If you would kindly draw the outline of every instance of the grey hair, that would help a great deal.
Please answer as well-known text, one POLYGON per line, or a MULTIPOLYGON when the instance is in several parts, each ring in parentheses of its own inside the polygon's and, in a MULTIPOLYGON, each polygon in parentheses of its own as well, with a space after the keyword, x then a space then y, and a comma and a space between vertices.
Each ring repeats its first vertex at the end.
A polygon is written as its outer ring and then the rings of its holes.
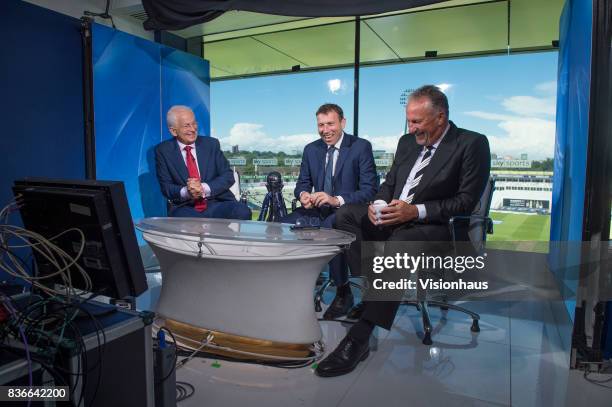
POLYGON ((409 97, 410 100, 425 98, 429 100, 433 108, 444 112, 447 118, 449 114, 449 109, 448 100, 446 96, 441 89, 434 85, 424 85, 412 92, 409 97))
POLYGON ((176 116, 178 111, 188 111, 193 113, 192 109, 187 106, 183 105, 174 105, 168 110, 166 118, 168 127, 175 127, 177 122, 177 118, 176 116))

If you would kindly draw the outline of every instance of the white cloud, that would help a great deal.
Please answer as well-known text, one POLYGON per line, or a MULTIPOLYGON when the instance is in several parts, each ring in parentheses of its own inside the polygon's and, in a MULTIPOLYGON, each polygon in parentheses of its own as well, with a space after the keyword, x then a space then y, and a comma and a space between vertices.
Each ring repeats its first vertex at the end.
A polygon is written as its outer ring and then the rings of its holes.
POLYGON ((544 82, 539 84, 534 88, 539 91, 543 93, 551 93, 556 94, 557 88, 557 82, 555 81, 550 81, 548 82, 544 82))
POLYGON ((337 94, 340 89, 341 91, 342 85, 342 81, 339 79, 332 79, 327 81, 327 86, 329 90, 332 94, 337 94))
POLYGON ((478 111, 471 111, 464 114, 487 120, 498 121, 497 127, 500 129, 500 133, 496 135, 488 135, 491 152, 501 156, 508 156, 519 157, 521 153, 527 153, 531 159, 541 159, 553 157, 556 124, 554 120, 534 117, 516 116, 478 111))
POLYGON ((219 139, 223 150, 230 150, 232 145, 238 145, 240 150, 253 151, 253 150, 278 152, 283 151, 287 153, 291 153, 296 150, 301 152, 305 145, 317 139, 319 136, 315 134, 305 134, 283 135, 276 137, 271 137, 266 134, 262 124, 248 123, 235 123, 230 130, 229 136, 219 139))
POLYGON ((372 145, 373 150, 383 150, 387 152, 395 152, 396 150, 399 139, 403 133, 402 131, 396 135, 386 136, 375 136, 365 135, 359 136, 369 141, 372 145))
POLYGON ((502 121, 506 121, 514 119, 514 117, 513 116, 495 113, 484 112, 480 111, 467 111, 469 112, 464 112, 464 114, 475 117, 480 118, 487 120, 502 121))
POLYGON ((546 115, 554 115, 556 107, 555 100, 554 98, 541 98, 530 96, 513 96, 503 100, 502 104, 506 110, 523 116, 546 115))
POLYGON ((453 86, 452 84, 444 83, 443 83, 435 85, 443 92, 446 93, 447 90, 453 86))
POLYGON ((519 157, 521 153, 528 153, 530 159, 541 159, 554 157, 555 121, 536 118, 531 118, 517 117, 517 118, 500 122, 497 126, 506 134, 489 136, 491 151, 500 155, 509 155, 515 157, 519 157))
POLYGON ((496 121, 500 132, 489 136, 491 151, 499 156, 508 156, 519 157, 521 153, 527 153, 530 159, 541 159, 554 157, 555 127, 556 129, 555 116, 556 102, 555 98, 556 82, 552 81, 538 84, 534 87, 535 91, 541 94, 546 94, 543 98, 529 95, 519 95, 503 98, 500 103, 504 112, 469 111, 464 114, 486 120, 496 121))

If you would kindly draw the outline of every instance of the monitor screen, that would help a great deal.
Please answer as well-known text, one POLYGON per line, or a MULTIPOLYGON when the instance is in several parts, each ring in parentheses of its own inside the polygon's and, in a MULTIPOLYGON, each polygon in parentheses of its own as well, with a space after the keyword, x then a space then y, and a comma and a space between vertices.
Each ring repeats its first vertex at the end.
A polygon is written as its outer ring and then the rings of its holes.
MULTIPOLYGON (((147 290, 146 278, 123 183, 118 181, 66 180, 35 178, 16 180, 12 191, 21 203, 20 212, 25 228, 38 233, 46 238, 51 238, 71 228, 76 228, 82 231, 85 237, 84 251, 78 260, 79 265, 87 272, 92 282, 92 292, 114 298, 121 298, 138 295, 147 290)), ((61 235, 51 241, 72 257, 77 256, 82 244, 82 237, 77 231, 61 235)), ((33 251, 37 265, 38 276, 52 274, 58 268, 38 252, 33 251)), ((70 273, 74 278, 72 285, 76 288, 85 289, 85 284, 79 273, 70 273)), ((61 279, 51 280, 61 284, 61 279)))

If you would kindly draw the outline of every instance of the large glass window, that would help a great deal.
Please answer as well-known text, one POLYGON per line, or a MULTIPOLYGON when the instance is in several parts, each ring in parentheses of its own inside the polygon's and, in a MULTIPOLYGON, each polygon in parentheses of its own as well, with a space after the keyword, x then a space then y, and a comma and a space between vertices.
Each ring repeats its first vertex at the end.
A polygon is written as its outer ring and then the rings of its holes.
POLYGON ((304 146, 318 138, 315 113, 319 106, 325 103, 335 103, 343 108, 347 121, 346 132, 351 133, 353 121, 353 71, 348 69, 302 73, 213 82, 211 86, 211 134, 220 140, 222 148, 230 162, 241 175, 241 190, 247 192, 247 197, 256 217, 266 192, 265 178, 272 171, 279 171, 283 176, 285 186, 283 192, 288 207, 290 207, 304 146))
POLYGON ((362 68, 360 75, 359 127, 361 136, 372 142, 377 160, 377 166, 382 179, 389 168, 399 138, 405 131, 405 119, 404 106, 407 93, 424 84, 436 84, 444 90, 449 99, 451 120, 458 126, 488 135, 491 148, 492 172, 496 179, 496 190, 493 196, 491 215, 495 222, 492 240, 531 241, 545 241, 549 239, 555 128, 557 52, 538 53, 445 60, 362 68))

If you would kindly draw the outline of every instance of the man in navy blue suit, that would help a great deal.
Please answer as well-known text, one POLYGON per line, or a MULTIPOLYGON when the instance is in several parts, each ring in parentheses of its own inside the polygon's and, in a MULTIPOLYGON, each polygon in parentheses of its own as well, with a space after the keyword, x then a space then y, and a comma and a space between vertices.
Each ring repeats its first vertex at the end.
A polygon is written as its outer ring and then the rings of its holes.
MULTIPOLYGON (((346 204, 366 203, 371 200, 377 191, 378 184, 371 144, 367 141, 343 132, 346 122, 341 108, 334 104, 324 104, 316 112, 318 131, 321 138, 307 145, 304 150, 299 176, 294 193, 302 206, 281 220, 286 223, 295 223, 298 218, 303 217, 317 218, 323 227, 331 228, 335 225, 336 210, 346 204)), ((344 254, 339 254, 330 263, 330 275, 337 288, 336 296, 324 314, 324 319, 333 319, 347 314, 354 302, 348 279, 348 270, 344 254)))
POLYGON ((173 138, 160 143, 155 150, 157 176, 163 195, 174 205, 168 216, 239 219, 251 220, 251 210, 244 204, 237 202, 233 194, 229 189, 234 183, 233 173, 220 148, 219 142, 216 138, 198 136, 198 126, 193 112, 189 107, 177 105, 170 108, 167 114, 167 125, 173 138))

